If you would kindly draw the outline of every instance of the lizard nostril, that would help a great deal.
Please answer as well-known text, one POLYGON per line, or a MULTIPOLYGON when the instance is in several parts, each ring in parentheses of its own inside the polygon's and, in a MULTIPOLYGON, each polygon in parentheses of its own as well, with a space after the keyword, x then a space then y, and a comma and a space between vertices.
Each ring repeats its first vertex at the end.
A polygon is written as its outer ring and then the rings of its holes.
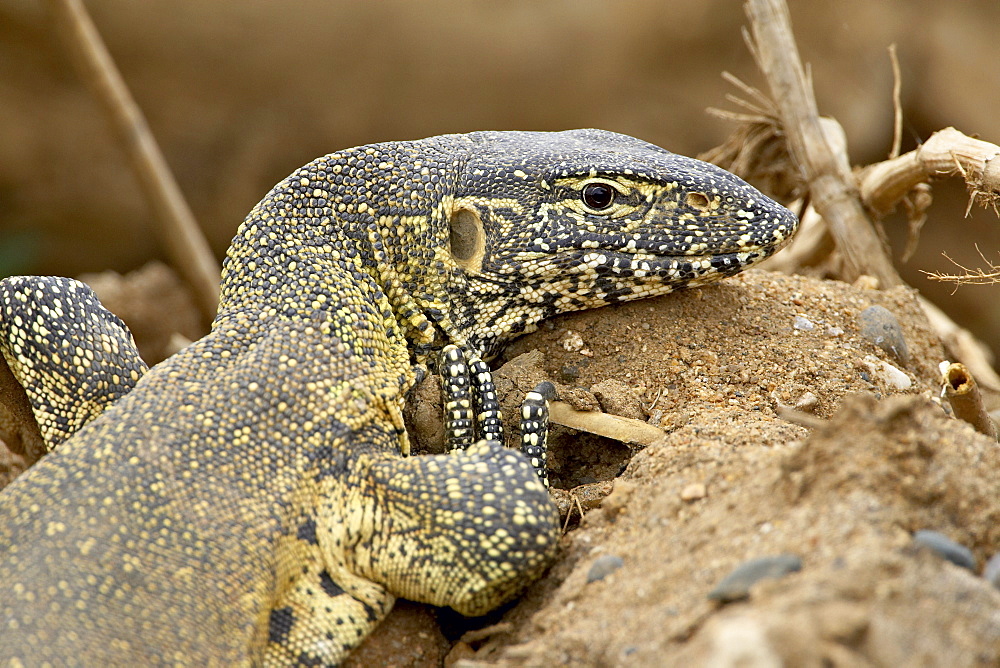
POLYGON ((691 192, 686 195, 686 204, 690 207, 701 211, 709 210, 710 200, 706 195, 700 192, 691 192))

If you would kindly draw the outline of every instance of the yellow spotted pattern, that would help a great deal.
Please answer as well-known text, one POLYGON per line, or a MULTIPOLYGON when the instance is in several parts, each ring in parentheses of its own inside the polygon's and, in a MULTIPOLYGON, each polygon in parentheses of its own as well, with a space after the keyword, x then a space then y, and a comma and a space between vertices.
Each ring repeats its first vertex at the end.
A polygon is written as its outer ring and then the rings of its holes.
POLYGON ((399 595, 479 616, 511 598, 551 563, 559 533, 555 508, 525 457, 486 441, 454 455, 411 457, 400 411, 418 364, 431 363, 448 342, 485 354, 554 313, 657 294, 736 272, 778 248, 795 230, 795 217, 730 174, 632 138, 593 129, 558 133, 476 133, 358 147, 318 158, 283 180, 253 209, 237 233, 223 266, 221 307, 210 334, 149 371, 139 362, 130 337, 82 285, 60 278, 16 278, 0 282, 0 350, 27 389, 50 444, 66 441, 0 493, 0 663, 15 665, 336 665, 379 622, 399 595), (596 211, 580 198, 594 180, 613 185, 617 196, 607 210, 596 211))

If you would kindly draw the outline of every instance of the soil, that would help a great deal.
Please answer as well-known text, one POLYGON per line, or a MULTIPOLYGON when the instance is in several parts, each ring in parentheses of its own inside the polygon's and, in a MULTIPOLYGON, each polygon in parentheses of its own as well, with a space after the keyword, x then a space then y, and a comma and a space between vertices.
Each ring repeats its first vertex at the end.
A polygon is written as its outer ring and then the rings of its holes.
MULTIPOLYGON (((978 573, 1000 547, 1000 446, 950 415, 938 401, 941 348, 910 290, 874 291, 830 281, 753 270, 719 284, 654 299, 561 316, 508 346, 494 374, 506 415, 516 415, 517 402, 541 379, 554 381, 561 401, 650 422, 664 430, 663 438, 645 449, 557 426, 552 429, 550 461, 554 491, 568 518, 558 561, 519 600, 485 618, 470 620, 446 611, 402 601, 347 665, 440 666, 632 665, 637 666, 1000 666, 1000 592, 978 573), (785 554, 801 557, 801 571, 750 585, 747 598, 724 605, 707 595, 732 569, 753 558, 785 554), (906 364, 862 336, 858 314, 876 304, 894 313, 908 349, 906 364), (913 543, 913 532, 931 528, 972 550, 976 571, 964 569, 913 543), (905 375, 912 386, 899 390, 880 363, 890 364, 905 375)), ((408 416, 417 451, 440 451, 439 396, 433 376, 414 391, 408 416)))
MULTIPOLYGON (((635 405, 666 433, 661 442, 637 452, 624 444, 554 426, 550 457, 554 485, 591 495, 588 505, 598 505, 566 533, 557 564, 502 616, 481 621, 497 632, 473 643, 458 643, 461 666, 699 666, 1000 666, 1000 592, 979 576, 914 545, 912 533, 930 528, 971 549, 980 568, 1000 547, 1000 446, 949 415, 939 401, 939 364, 945 356, 910 290, 874 291, 831 282, 753 270, 713 286, 556 318, 509 346, 495 375, 506 415, 516 415, 516 403, 539 379, 552 379, 564 400, 609 408, 599 388, 611 386, 637 400, 614 412, 636 418, 635 405), (803 560, 802 571, 752 586, 748 600, 722 605, 706 596, 733 568, 755 557, 794 553, 803 560), (876 304, 895 314, 909 352, 906 365, 862 336, 858 314, 876 304), (902 392, 871 369, 871 356, 904 371, 913 386, 902 392), (775 411, 782 406, 798 407, 817 418, 813 430, 781 419, 775 411), (596 561, 611 554, 623 564, 601 580, 587 582, 596 561), (613 489, 607 498, 593 500, 594 479, 613 489)), ((380 656, 392 665, 431 666, 404 653, 380 656)), ((445 635, 458 635, 464 627, 446 615, 445 635)), ((418 392, 416 412, 434 391, 418 392)), ((368 647, 386 642, 377 631, 368 647)), ((437 431, 424 425, 417 435, 437 431)))

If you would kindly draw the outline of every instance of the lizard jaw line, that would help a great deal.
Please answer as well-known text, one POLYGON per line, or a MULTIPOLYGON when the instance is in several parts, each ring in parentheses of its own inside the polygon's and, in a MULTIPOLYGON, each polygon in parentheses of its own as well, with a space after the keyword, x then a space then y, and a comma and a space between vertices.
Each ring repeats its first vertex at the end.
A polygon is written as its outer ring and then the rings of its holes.
POLYGON ((577 268, 578 273, 598 272, 604 274, 639 277, 652 276, 666 277, 683 275, 689 278, 708 273, 735 273, 771 255, 774 249, 765 247, 736 252, 706 255, 637 255, 603 251, 593 251, 583 256, 577 268))

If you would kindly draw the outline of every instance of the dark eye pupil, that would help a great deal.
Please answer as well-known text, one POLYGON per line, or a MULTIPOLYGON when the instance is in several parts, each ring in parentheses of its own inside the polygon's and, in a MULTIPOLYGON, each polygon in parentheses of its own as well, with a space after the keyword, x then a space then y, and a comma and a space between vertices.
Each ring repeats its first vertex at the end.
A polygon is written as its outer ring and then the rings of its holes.
POLYGON ((601 210, 610 206, 614 198, 615 189, 608 185, 599 183, 593 183, 586 186, 583 191, 582 195, 584 203, 589 207, 596 210, 601 210))

